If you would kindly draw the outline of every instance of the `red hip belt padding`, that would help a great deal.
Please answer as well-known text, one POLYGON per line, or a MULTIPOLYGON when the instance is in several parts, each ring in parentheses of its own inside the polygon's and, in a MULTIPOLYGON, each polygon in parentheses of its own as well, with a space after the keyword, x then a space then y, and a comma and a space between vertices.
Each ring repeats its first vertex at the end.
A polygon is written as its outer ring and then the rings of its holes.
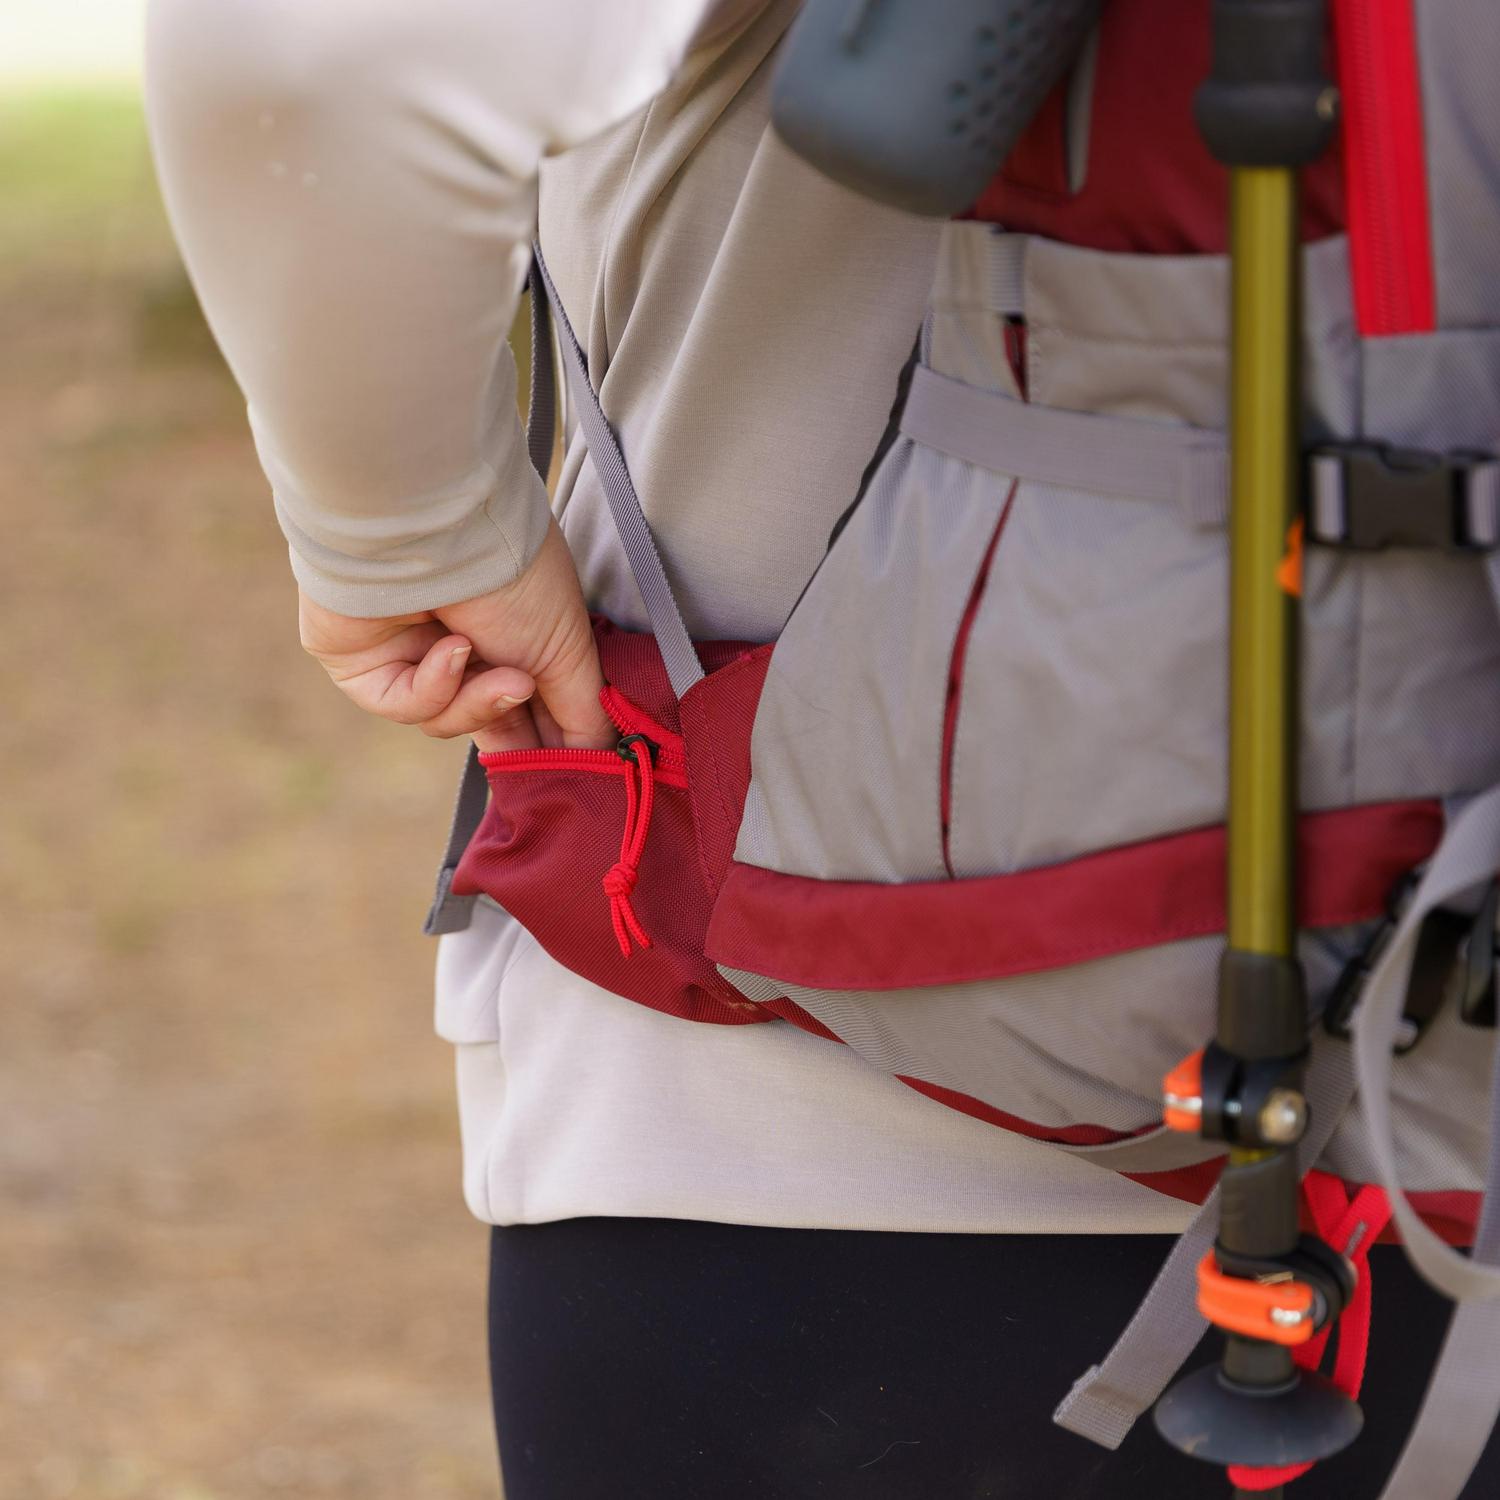
MULTIPOLYGON (((751 731, 772 648, 725 641, 697 645, 708 674, 676 702, 653 636, 620 630, 602 619, 594 626, 608 688, 602 697, 628 752, 556 749, 483 756, 492 792, 490 806, 454 877, 456 894, 487 894, 523 924, 561 964, 613 992, 676 1017, 728 1025, 773 1019, 721 978, 715 963, 815 987, 874 990, 993 979, 1096 959, 1224 930, 1223 829, 1192 830, 1038 869, 977 879, 893 885, 818 880, 740 866, 732 859, 749 783, 751 731)), ((1380 916, 1395 877, 1428 857, 1441 832, 1440 806, 1415 798, 1303 816, 1301 921, 1312 928, 1380 916)))
POLYGON ((557 749, 482 755, 491 790, 490 807, 454 874, 455 894, 487 894, 526 927, 559 963, 608 990, 667 1014, 697 1021, 734 1025, 775 1019, 724 981, 704 953, 709 917, 733 850, 749 781, 750 732, 771 647, 715 642, 697 645, 708 675, 676 702, 654 639, 596 620, 595 632, 607 683, 604 705, 621 731, 623 752, 557 749))

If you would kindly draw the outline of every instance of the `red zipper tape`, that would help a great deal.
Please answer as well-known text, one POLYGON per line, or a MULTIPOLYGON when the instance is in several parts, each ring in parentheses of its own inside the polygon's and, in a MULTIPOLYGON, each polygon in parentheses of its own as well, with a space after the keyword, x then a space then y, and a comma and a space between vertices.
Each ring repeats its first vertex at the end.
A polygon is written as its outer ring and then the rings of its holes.
POLYGON ((1430 332, 1437 324, 1420 76, 1413 0, 1333 0, 1341 88, 1351 270, 1357 326, 1364 337, 1430 332))

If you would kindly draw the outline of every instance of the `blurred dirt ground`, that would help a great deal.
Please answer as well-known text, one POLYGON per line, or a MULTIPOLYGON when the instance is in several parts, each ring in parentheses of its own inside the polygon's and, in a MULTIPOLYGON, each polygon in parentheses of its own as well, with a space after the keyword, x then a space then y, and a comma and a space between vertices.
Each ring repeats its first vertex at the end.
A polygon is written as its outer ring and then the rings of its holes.
POLYGON ((3 1500, 255 1500, 271 1496, 461 1500, 498 1494, 486 1411, 482 1310, 485 1234, 462 1209, 449 1050, 430 1035, 430 944, 417 933, 459 752, 357 715, 297 650, 290 574, 234 390, 209 342, 163 226, 133 98, 98 93, 0 97, 0 586, 6 633, 0 660, 0 1494, 3 1500))

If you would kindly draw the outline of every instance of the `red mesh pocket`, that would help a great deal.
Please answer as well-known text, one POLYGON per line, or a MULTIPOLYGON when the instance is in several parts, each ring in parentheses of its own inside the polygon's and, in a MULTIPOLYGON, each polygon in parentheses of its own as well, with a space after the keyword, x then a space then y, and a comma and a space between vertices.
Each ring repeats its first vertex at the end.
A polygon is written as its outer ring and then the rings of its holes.
POLYGON ((455 873, 454 892, 487 894, 525 926, 560 964, 613 992, 662 1012, 697 1021, 739 1025, 773 1018, 722 979, 703 951, 714 892, 727 860, 748 780, 749 728, 768 649, 713 642, 699 648, 710 675, 686 694, 680 715, 653 639, 598 622, 595 627, 607 680, 602 702, 622 733, 618 750, 535 750, 482 755, 491 790, 490 808, 455 873))

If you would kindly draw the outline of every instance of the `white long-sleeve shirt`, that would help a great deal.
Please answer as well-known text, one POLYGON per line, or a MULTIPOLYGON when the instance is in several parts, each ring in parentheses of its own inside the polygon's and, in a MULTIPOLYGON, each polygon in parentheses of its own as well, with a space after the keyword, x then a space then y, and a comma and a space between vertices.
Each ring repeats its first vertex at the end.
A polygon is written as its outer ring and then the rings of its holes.
MULTIPOLYGON (((149 43, 149 111, 168 207, 209 319, 242 388, 300 583, 318 601, 347 615, 378 616, 450 604, 509 582, 540 544, 548 500, 527 462, 507 344, 538 213, 549 264, 624 448, 690 631, 701 638, 773 639, 819 559, 881 433, 930 285, 937 228, 868 203, 819 177, 784 150, 768 130, 769 63, 795 0, 708 5, 680 0, 433 0, 416 7, 399 0, 154 0, 149 43)), ((630 1004, 565 971, 501 911, 481 902, 470 930, 443 939, 438 970, 438 1029, 458 1046, 467 1202, 495 1223, 614 1213, 822 1227, 1030 1232, 1178 1230, 1183 1205, 925 1100, 836 1046, 783 1025, 696 1026, 630 1004)), ((592 605, 634 629, 647 624, 594 473, 575 433, 554 500, 592 605)))

